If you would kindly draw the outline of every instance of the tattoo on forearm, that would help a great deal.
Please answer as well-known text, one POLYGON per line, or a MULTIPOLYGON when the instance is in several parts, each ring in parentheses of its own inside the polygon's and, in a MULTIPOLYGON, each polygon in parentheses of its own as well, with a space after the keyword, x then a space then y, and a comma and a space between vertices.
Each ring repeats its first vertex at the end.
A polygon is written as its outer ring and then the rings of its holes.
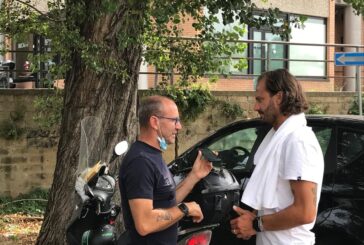
POLYGON ((172 216, 168 211, 162 210, 160 211, 164 212, 159 214, 158 215, 156 219, 158 221, 168 221, 172 220, 172 216))
POLYGON ((315 207, 317 203, 317 187, 316 186, 312 188, 312 192, 314 196, 313 200, 315 207))

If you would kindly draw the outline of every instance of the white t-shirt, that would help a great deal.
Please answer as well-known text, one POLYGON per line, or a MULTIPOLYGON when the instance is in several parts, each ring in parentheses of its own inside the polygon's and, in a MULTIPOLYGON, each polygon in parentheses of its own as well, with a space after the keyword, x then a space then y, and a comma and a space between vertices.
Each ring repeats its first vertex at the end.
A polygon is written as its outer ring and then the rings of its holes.
MULTIPOLYGON (((294 199, 291 190, 289 180, 304 180, 313 182, 317 184, 317 206, 319 201, 321 191, 324 166, 324 161, 321 148, 313 131, 309 127, 305 127, 296 131, 295 131, 288 136, 283 144, 279 169, 277 189, 275 194, 277 195, 279 206, 275 209, 270 209, 260 210, 258 215, 265 215, 279 212, 292 204, 294 199)), ((310 231, 316 222, 311 223, 285 230, 277 231, 270 231, 258 232, 256 242, 257 245, 312 245, 315 243, 315 235, 310 231)))

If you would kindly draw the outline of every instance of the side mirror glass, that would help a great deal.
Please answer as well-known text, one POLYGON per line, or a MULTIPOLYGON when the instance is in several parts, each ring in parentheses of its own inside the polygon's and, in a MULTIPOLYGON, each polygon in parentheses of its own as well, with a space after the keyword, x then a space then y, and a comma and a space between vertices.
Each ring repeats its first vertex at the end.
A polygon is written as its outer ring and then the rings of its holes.
POLYGON ((127 141, 123 141, 119 142, 115 147, 114 150, 117 156, 118 154, 119 156, 126 152, 128 149, 128 145, 127 141))

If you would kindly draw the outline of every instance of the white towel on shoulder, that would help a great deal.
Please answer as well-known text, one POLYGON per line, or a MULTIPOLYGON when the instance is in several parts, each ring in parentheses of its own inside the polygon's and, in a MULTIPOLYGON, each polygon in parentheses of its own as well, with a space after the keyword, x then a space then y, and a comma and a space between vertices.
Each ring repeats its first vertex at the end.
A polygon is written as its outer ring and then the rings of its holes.
POLYGON ((284 145, 282 144, 291 133, 302 127, 305 127, 307 123, 305 117, 304 112, 296 115, 292 115, 286 119, 282 125, 276 131, 272 128, 265 137, 254 156, 254 163, 256 166, 250 179, 244 191, 241 201, 244 203, 257 210, 268 209, 273 209, 278 207, 278 201, 275 195, 278 181, 278 176, 281 152, 284 145))

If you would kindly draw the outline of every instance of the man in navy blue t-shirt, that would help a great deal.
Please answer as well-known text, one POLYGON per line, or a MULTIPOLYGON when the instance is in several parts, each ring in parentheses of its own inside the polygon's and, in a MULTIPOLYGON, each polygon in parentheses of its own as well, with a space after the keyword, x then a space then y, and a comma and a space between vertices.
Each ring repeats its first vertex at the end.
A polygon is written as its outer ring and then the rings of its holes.
POLYGON ((131 244, 175 245, 177 242, 177 222, 185 216, 190 216, 194 222, 199 222, 204 218, 199 205, 194 202, 181 203, 197 182, 208 174, 212 168, 212 164, 201 158, 201 151, 198 155, 191 171, 183 181, 176 187, 174 180, 166 164, 162 158, 162 152, 167 149, 167 145, 175 143, 175 139, 178 132, 182 127, 179 117, 178 109, 174 101, 166 97, 158 96, 150 96, 143 100, 139 109, 139 114, 140 134, 137 141, 133 144, 124 159, 120 169, 119 178, 119 183, 121 194, 124 221, 126 229, 131 239, 131 244))

